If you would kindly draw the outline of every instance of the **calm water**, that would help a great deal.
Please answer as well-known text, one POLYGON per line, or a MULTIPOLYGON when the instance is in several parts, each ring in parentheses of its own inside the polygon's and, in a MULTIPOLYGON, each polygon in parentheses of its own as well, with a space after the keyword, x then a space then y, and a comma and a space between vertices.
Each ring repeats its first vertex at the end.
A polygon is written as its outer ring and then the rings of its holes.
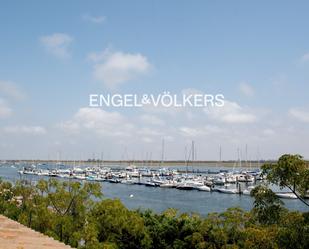
MULTIPOLYGON (((113 184, 114 183, 101 182, 103 193, 106 198, 118 198, 130 209, 135 209, 139 208, 144 209, 151 209, 157 212, 161 212, 168 208, 175 208, 182 212, 194 212, 202 215, 206 215, 211 212, 221 212, 230 207, 240 207, 246 210, 250 210, 252 208, 253 200, 250 196, 231 194, 224 194, 216 192, 202 192, 194 190, 187 191, 183 190, 163 188, 156 188, 139 185, 113 184), (131 199, 130 195, 134 195, 131 199)), ((8 180, 15 181, 19 179, 18 169, 10 166, 0 166, 0 178, 8 180)), ((292 210, 308 211, 307 207, 299 201, 291 199, 292 200, 284 200, 286 207, 292 210)), ((27 179, 37 180, 40 176, 27 176, 27 179)), ((204 170, 207 168, 202 168, 200 169, 204 170)), ((212 170, 216 170, 215 168, 211 168, 212 170)))

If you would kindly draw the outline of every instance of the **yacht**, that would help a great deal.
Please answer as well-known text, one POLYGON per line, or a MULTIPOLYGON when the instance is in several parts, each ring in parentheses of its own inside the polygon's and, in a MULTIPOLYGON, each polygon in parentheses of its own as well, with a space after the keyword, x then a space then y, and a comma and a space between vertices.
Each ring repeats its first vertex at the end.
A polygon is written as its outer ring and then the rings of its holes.
POLYGON ((252 175, 248 174, 241 174, 237 176, 238 181, 241 182, 254 182, 254 177, 252 175))
POLYGON ((215 178, 214 177, 213 183, 217 185, 224 185, 226 182, 226 180, 224 176, 221 175, 219 176, 215 178))
POLYGON ((249 186, 248 188, 242 191, 242 194, 247 195, 251 195, 251 192, 253 188, 254 190, 255 186, 249 186))
POLYGON ((278 196, 279 198, 290 199, 296 199, 298 198, 294 193, 290 192, 277 192, 279 193, 275 193, 277 197, 278 196))
POLYGON ((204 191, 209 192, 211 191, 211 188, 205 185, 201 186, 197 186, 196 189, 200 191, 204 191))
POLYGON ((169 181, 165 182, 161 184, 160 183, 160 187, 165 188, 175 188, 177 185, 177 183, 173 181, 169 181))

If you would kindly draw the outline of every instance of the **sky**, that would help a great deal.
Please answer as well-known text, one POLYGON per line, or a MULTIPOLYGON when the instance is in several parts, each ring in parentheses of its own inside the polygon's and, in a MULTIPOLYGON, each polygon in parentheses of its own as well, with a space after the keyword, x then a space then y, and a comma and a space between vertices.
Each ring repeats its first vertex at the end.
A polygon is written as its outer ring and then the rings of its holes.
POLYGON ((1 1, 0 19, 0 159, 86 159, 90 158, 150 160, 162 158, 162 140, 164 139, 164 160, 187 159, 191 141, 195 141, 196 160, 218 160, 220 145, 223 160, 237 160, 239 156, 250 160, 265 159, 275 159, 285 153, 299 153, 309 160, 309 30, 308 1, 178 1, 174 0, 142 1, 1 1), (184 93, 224 94, 226 104, 221 108, 123 108, 104 107, 94 108, 89 106, 89 94, 161 94, 165 92, 180 95, 184 93))

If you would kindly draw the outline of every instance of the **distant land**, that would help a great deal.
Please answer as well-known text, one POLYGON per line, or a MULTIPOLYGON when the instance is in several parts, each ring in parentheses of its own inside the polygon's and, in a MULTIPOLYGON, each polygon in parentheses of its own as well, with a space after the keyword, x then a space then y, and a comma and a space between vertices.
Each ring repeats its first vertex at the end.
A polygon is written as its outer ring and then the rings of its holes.
POLYGON ((150 167, 161 166, 159 167, 176 166, 196 166, 203 167, 201 166, 210 167, 234 167, 232 166, 239 167, 249 167, 256 168, 260 166, 265 163, 277 162, 274 160, 248 161, 232 161, 234 160, 220 161, 197 160, 193 161, 175 160, 167 160, 163 161, 159 160, 104 160, 97 160, 90 159, 86 160, 59 160, 5 160, 5 162, 13 164, 22 162, 28 164, 61 164, 65 165, 86 166, 126 166, 130 165, 150 167))

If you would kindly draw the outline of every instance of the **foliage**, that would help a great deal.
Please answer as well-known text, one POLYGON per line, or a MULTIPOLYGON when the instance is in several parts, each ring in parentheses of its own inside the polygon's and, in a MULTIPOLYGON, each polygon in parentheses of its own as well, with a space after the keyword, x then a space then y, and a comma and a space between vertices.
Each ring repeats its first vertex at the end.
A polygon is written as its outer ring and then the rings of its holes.
POLYGON ((263 174, 267 176, 267 180, 271 183, 278 185, 281 187, 286 187, 290 189, 305 205, 309 206, 309 204, 303 199, 308 192, 309 188, 309 169, 306 163, 300 155, 295 155, 285 154, 280 157, 277 163, 269 164, 265 164, 262 166, 263 174))
POLYGON ((272 190, 266 187, 266 186, 261 185, 256 187, 251 191, 251 196, 255 199, 254 203, 254 207, 252 210, 253 218, 255 218, 260 224, 264 224, 268 225, 277 223, 279 220, 281 216, 286 210, 282 207, 283 203, 275 194, 272 190))

